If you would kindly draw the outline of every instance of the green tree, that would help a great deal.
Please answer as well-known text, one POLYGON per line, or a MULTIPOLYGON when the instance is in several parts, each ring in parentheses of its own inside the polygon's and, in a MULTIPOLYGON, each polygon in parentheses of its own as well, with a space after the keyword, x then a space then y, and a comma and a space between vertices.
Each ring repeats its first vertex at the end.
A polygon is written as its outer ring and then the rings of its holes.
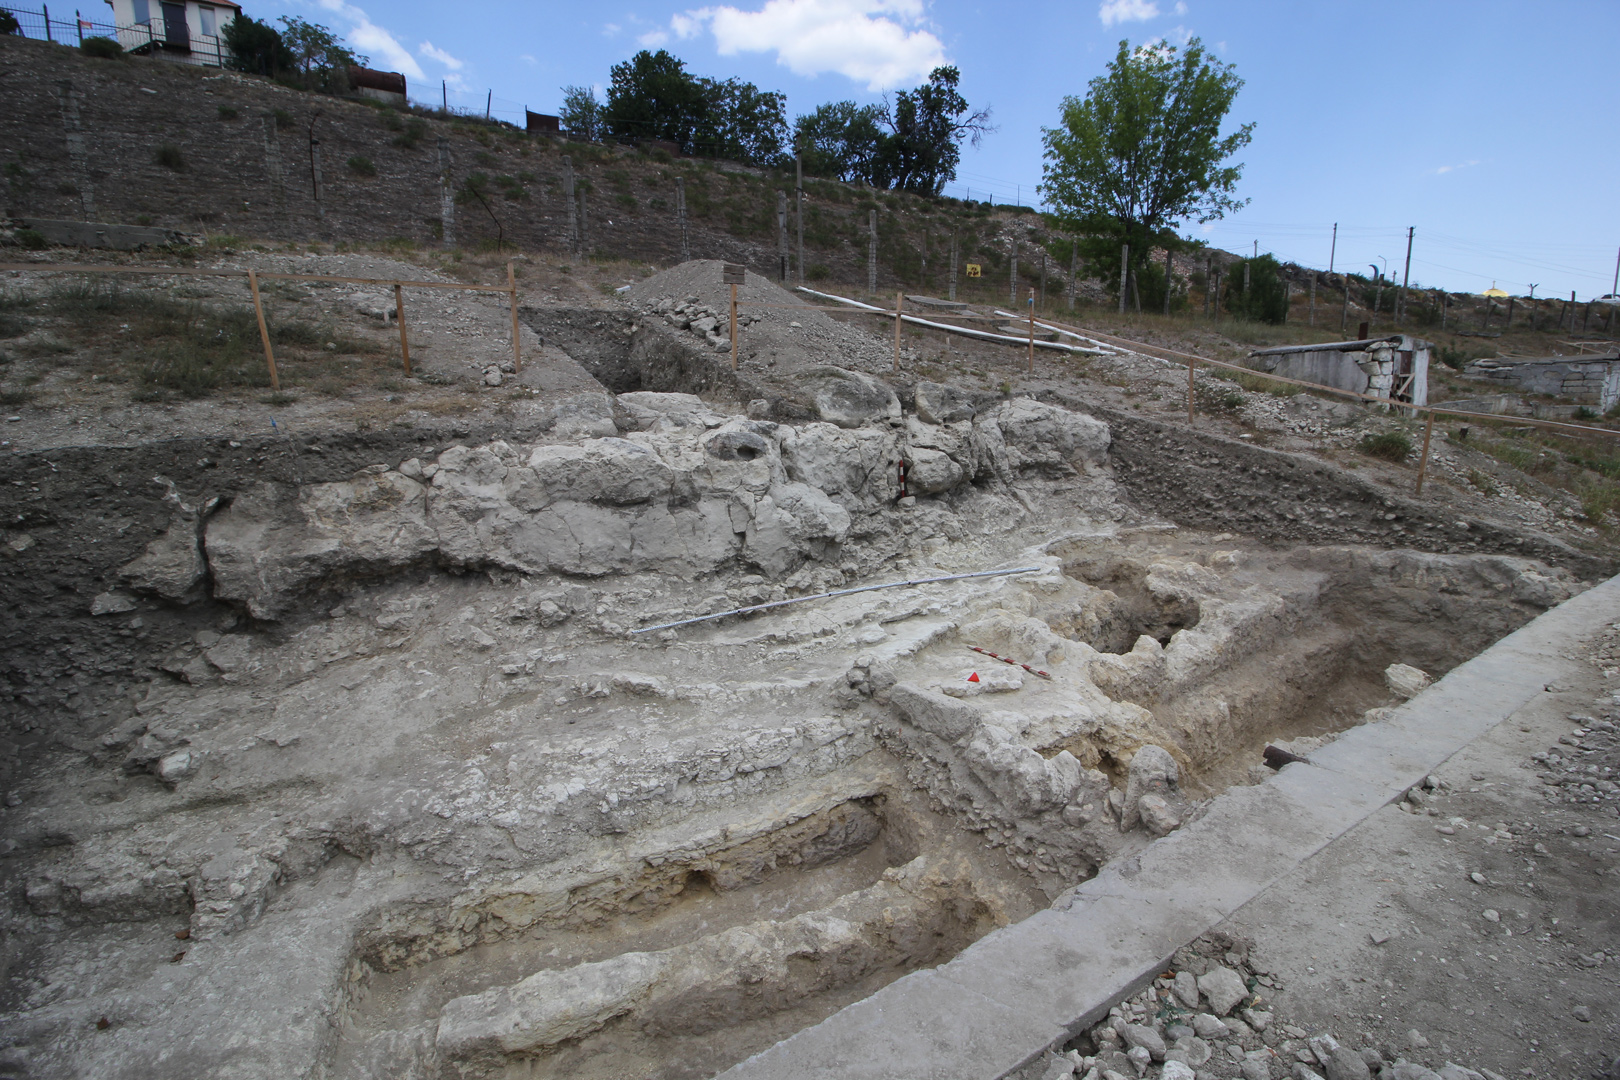
POLYGON ((223 26, 222 37, 231 54, 229 66, 236 70, 271 77, 292 69, 295 61, 278 31, 266 23, 239 14, 223 26))
POLYGON ((704 124, 707 107, 703 90, 697 79, 686 71, 684 62, 661 49, 654 53, 643 50, 628 60, 612 67, 602 119, 608 133, 622 137, 659 139, 674 142, 686 153, 698 152, 696 143, 704 124))
POLYGON ((19 22, 12 11, 0 9, 0 35, 16 35, 21 33, 19 22))
POLYGON ((874 166, 885 140, 883 108, 878 105, 859 106, 853 100, 820 105, 814 112, 799 116, 794 123, 793 145, 803 161, 805 171, 811 175, 851 182, 872 179, 874 166))
POLYGON ((580 86, 567 86, 562 88, 564 95, 560 118, 567 131, 593 141, 600 139, 604 132, 602 104, 598 101, 593 88, 580 86))
POLYGON ((697 77, 686 71, 684 62, 662 49, 654 53, 643 50, 629 60, 612 67, 602 121, 607 133, 620 137, 660 139, 675 143, 685 153, 725 157, 762 165, 775 164, 781 159, 788 135, 784 96, 736 79, 721 81, 697 77))
POLYGON ((885 117, 891 133, 884 141, 875 166, 877 186, 938 195, 947 182, 954 180, 964 139, 977 146, 985 134, 992 132, 989 109, 973 111, 959 92, 960 72, 954 65, 934 69, 926 83, 910 91, 900 91, 885 117))
POLYGON ((351 51, 338 36, 325 26, 310 23, 298 17, 283 16, 279 20, 283 26, 281 37, 292 57, 292 69, 299 74, 307 85, 330 92, 342 92, 348 89, 347 68, 351 66, 366 67, 370 58, 351 51))
POLYGON ((1287 293, 1279 262, 1269 253, 1258 257, 1233 263, 1225 272, 1226 285, 1224 289, 1226 307, 1229 312, 1240 317, 1273 324, 1282 324, 1287 318, 1287 293))
POLYGON ((1247 203, 1232 197, 1243 167, 1226 161, 1251 141, 1252 122, 1223 137, 1220 129, 1243 82, 1231 67, 1209 58, 1196 37, 1182 51, 1164 44, 1133 49, 1124 40, 1105 74, 1091 80, 1085 99, 1063 98, 1060 127, 1044 129, 1045 159, 1040 190, 1054 228, 1089 237, 1090 267, 1113 286, 1118 282, 1120 244, 1129 243, 1133 275, 1140 277, 1153 241, 1165 242, 1182 221, 1212 222, 1247 203), (1112 251, 1110 275, 1106 251, 1112 251))
POLYGON ((729 159, 765 166, 776 164, 783 160, 789 132, 785 110, 785 95, 772 91, 762 91, 752 84, 734 78, 721 82, 699 79, 706 99, 706 114, 701 130, 702 138, 710 144, 709 153, 729 159))

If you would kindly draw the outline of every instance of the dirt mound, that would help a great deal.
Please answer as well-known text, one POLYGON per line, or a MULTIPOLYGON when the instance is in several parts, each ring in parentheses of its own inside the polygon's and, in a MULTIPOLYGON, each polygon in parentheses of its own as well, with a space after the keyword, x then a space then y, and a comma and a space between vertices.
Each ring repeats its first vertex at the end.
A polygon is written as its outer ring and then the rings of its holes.
MULTIPOLYGON (((833 318, 817 308, 801 294, 793 293, 759 274, 748 272, 744 283, 738 287, 738 347, 740 363, 771 376, 792 376, 808 368, 829 364, 875 374, 890 372, 892 365, 892 345, 878 336, 833 318)), ((708 339, 707 330, 724 340, 724 345, 709 342, 716 350, 729 352, 729 287, 722 282, 723 263, 717 260, 691 260, 638 282, 628 292, 629 303, 642 315, 662 317, 672 325, 708 339)))

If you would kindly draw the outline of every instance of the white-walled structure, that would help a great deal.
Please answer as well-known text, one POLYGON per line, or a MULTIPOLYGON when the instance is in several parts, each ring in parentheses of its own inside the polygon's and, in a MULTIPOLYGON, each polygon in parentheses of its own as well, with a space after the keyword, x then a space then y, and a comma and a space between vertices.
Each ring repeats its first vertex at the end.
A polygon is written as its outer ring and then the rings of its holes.
POLYGON ((240 12, 240 5, 226 0, 105 0, 111 9, 119 43, 128 51, 148 52, 178 62, 221 67, 229 51, 222 42, 223 27, 240 12))

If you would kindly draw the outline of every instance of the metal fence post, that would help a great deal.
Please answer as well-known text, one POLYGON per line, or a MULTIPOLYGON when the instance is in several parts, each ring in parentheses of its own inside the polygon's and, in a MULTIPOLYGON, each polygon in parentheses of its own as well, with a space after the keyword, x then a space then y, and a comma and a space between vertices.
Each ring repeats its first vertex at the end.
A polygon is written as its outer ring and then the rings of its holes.
POLYGON ((897 291, 895 319, 894 345, 892 369, 895 373, 900 370, 900 358, 902 323, 903 302, 904 296, 903 291, 897 291))

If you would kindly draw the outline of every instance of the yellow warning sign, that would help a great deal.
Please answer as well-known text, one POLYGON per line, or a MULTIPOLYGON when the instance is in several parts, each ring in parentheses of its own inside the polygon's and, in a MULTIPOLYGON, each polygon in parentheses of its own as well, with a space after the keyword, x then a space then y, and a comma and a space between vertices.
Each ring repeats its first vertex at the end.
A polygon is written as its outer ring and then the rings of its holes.
POLYGON ((966 266, 966 276, 970 278, 977 278, 981 277, 981 264, 968 263, 966 266))

